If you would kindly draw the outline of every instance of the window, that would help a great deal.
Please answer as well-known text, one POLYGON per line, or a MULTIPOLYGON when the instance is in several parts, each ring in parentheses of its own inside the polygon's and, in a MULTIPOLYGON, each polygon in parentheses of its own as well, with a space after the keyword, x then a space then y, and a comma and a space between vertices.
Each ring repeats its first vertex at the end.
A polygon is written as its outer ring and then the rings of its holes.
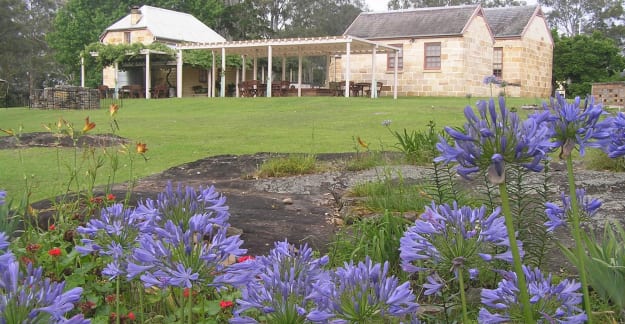
POLYGON ((441 69, 441 45, 440 41, 435 43, 424 43, 425 49, 424 48, 425 55, 424 69, 428 70, 441 69))
POLYGON ((199 79, 198 77, 198 82, 203 83, 207 83, 208 81, 208 70, 204 69, 198 69, 199 79))
POLYGON ((495 47, 493 51, 493 74, 496 78, 501 79, 502 79, 503 73, 502 75, 503 65, 503 48, 501 47, 495 47))
POLYGON ((131 33, 129 32, 124 32, 124 43, 129 44, 131 43, 131 33))
MULTIPOLYGON (((398 62, 397 69, 402 71, 403 67, 403 44, 389 44, 389 46, 392 46, 400 49, 400 50, 397 54, 397 58, 398 62)), ((389 52, 387 55, 387 70, 394 70, 395 68, 395 52, 389 52)))

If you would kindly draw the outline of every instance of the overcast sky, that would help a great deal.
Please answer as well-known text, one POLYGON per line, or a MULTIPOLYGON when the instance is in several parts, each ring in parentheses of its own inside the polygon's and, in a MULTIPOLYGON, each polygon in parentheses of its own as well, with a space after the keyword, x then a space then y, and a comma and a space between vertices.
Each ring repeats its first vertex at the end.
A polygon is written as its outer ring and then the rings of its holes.
MULTIPOLYGON (((388 0, 367 0, 365 1, 371 11, 387 11, 387 6, 388 0)), ((525 0, 528 5, 532 5, 537 3, 537 0, 525 0)))

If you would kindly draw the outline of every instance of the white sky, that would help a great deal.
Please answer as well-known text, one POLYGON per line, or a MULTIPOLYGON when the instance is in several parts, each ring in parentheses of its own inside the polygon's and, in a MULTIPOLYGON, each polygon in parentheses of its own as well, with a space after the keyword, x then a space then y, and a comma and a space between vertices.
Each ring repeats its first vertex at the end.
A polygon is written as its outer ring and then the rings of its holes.
MULTIPOLYGON (((387 11, 387 6, 388 0, 365 0, 365 2, 368 6, 371 11, 387 11)), ((537 0, 525 0, 528 5, 532 5, 537 3, 537 0)))

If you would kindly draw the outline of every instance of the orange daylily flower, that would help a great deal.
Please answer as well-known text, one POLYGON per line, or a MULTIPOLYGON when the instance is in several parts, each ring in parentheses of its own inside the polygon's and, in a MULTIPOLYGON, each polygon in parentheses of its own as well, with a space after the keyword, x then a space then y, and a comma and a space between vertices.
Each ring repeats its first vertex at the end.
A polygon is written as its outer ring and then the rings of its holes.
POLYGON ((15 134, 13 130, 14 129, 3 130, 5 129, 0 129, 0 131, 1 131, 11 136, 13 136, 15 134))
POLYGON ((89 117, 86 117, 85 122, 85 126, 83 128, 83 133, 85 133, 93 129, 97 125, 93 122, 90 122, 89 117))
POLYGON ((142 154, 146 153, 148 151, 146 143, 142 143, 140 142, 136 144, 136 149, 137 153, 142 154))
POLYGON ((357 140, 360 146, 364 148, 368 148, 368 144, 365 142, 359 137, 357 137, 357 140))
POLYGON ((111 104, 109 108, 109 112, 111 117, 114 117, 117 113, 119 109, 119 106, 116 104, 111 104))

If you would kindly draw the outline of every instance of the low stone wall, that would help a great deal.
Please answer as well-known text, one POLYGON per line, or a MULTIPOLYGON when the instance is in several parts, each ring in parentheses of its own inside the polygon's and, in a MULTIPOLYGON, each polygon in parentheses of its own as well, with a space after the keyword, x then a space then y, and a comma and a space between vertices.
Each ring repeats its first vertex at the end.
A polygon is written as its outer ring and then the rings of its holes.
POLYGON ((63 86, 59 87, 40 89, 34 90, 30 102, 30 108, 55 109, 96 109, 100 108, 100 100, 99 91, 94 89, 70 86, 63 86))

